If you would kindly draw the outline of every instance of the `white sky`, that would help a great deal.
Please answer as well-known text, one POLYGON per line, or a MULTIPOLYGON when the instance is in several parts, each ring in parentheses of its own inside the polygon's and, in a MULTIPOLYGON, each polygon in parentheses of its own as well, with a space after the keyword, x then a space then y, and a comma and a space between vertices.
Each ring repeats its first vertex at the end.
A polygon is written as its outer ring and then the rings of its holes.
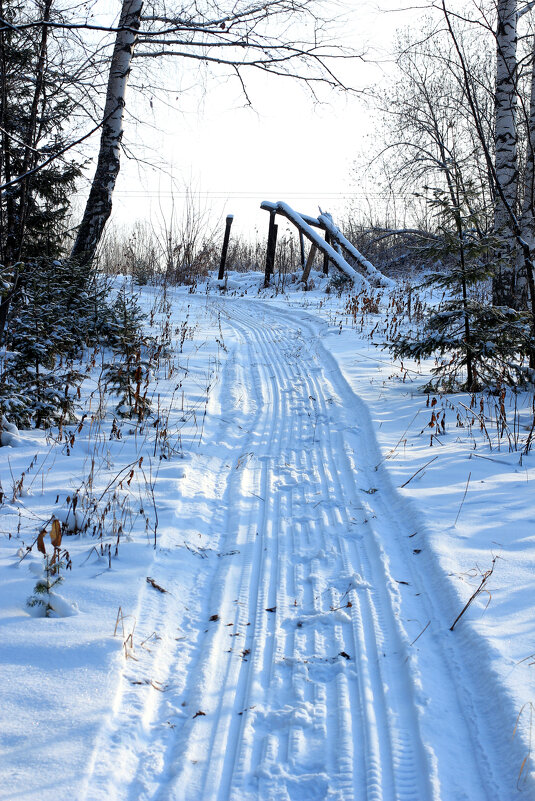
MULTIPOLYGON (((304 88, 289 80, 250 73, 249 88, 254 108, 246 108, 236 81, 210 81, 205 88, 171 96, 170 103, 176 108, 166 108, 157 101, 139 100, 133 90, 127 98, 127 105, 143 122, 127 119, 124 142, 158 168, 123 159, 119 181, 114 196, 113 220, 120 225, 128 225, 138 219, 149 219, 157 225, 169 217, 173 204, 179 218, 185 191, 191 192, 200 211, 204 211, 222 229, 225 214, 234 213, 233 233, 253 238, 256 227, 264 237, 269 215, 259 209, 260 200, 285 200, 299 210, 315 215, 319 205, 336 215, 347 207, 349 198, 364 194, 351 172, 359 152, 372 149, 374 142, 373 124, 361 99, 323 91, 324 103, 315 106, 304 88)), ((347 22, 340 30, 340 42, 362 52, 368 51, 368 64, 357 59, 344 63, 344 80, 354 86, 362 87, 384 81, 389 68, 387 60, 394 31, 408 24, 418 14, 414 10, 395 12, 400 4, 394 0, 365 1, 352 4, 346 0, 347 22), (379 67, 374 60, 384 61, 379 67)), ((178 62, 176 77, 177 85, 195 80, 178 62)), ((333 10, 341 4, 332 2, 333 10)), ((133 73, 132 84, 138 79, 133 73)))

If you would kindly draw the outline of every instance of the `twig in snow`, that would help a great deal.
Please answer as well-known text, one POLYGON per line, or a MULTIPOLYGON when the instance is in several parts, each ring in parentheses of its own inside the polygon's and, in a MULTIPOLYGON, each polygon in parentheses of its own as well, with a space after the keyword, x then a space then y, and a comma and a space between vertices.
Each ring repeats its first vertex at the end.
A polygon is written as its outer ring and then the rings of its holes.
POLYGON ((435 461, 438 457, 439 456, 435 456, 415 472, 407 481, 402 484, 400 488, 403 488, 412 481, 412 479, 428 466, 430 464, 435 461))
POLYGON ((353 606, 352 602, 348 600, 347 603, 344 604, 340 606, 336 607, 330 606, 330 611, 334 612, 338 611, 342 609, 350 608, 353 606))
POLYGON ((158 584, 153 578, 147 576, 146 580, 153 588, 164 594, 168 593, 168 591, 158 584))
POLYGON ((483 590, 486 583, 492 574, 494 569, 496 560, 499 557, 494 556, 492 560, 492 567, 483 574, 482 577, 481 583, 469 599, 460 613, 455 620, 450 628, 450 631, 453 631, 455 626, 460 619, 469 607, 473 601, 483 590))
POLYGON ((391 449, 388 453, 375 467, 375 471, 379 470, 378 469, 385 460, 393 457, 394 454, 400 444, 404 439, 409 429, 416 418, 420 414, 421 410, 418 410, 407 427, 395 446, 391 449))
POLYGON ((471 453, 469 456, 469 459, 473 458, 473 457, 486 460, 493 462, 494 462, 503 466, 509 466, 513 467, 515 465, 513 465, 509 462, 504 462, 504 461, 493 458, 475 453, 471 453))
MULTIPOLYGON (((157 640, 161 639, 159 635, 154 631, 144 640, 140 643, 140 647, 145 647, 145 644, 149 641, 153 639, 157 640)), ((146 650, 150 650, 147 647, 146 650)))
POLYGON ((455 527, 460 515, 460 513, 466 497, 471 476, 471 472, 469 472, 464 494, 461 503, 454 523, 454 527, 455 527))
POLYGON ((429 620, 425 627, 422 630, 418 635, 410 644, 410 646, 413 646, 416 642, 419 639, 429 626, 431 622, 430 620, 429 620))
MULTIPOLYGON (((529 734, 528 751, 521 764, 517 779, 517 788, 520 789, 520 781, 522 774, 531 758, 532 751, 531 746, 533 723, 533 718, 534 706, 533 702, 526 702, 521 708, 516 721, 513 733, 513 738, 514 738, 521 718, 525 708, 527 707, 530 713, 529 734)), ((526 780, 527 772, 526 770, 524 777, 524 781, 526 780)))
POLYGON ((535 664, 535 658, 535 653, 534 653, 525 657, 517 662, 516 665, 522 664, 524 662, 531 659, 533 661, 529 663, 530 665, 531 666, 535 664))

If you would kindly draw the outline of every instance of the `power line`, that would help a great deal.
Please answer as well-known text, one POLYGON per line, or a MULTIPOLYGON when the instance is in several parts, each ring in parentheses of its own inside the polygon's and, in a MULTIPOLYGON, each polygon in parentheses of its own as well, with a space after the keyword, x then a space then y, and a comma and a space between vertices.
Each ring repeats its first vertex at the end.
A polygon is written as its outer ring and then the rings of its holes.
POLYGON ((162 197, 189 198, 208 197, 216 199, 265 199, 269 197, 288 197, 296 199, 338 199, 397 198, 403 199, 413 197, 413 193, 382 193, 374 192, 366 193, 360 192, 356 193, 326 192, 308 193, 286 192, 260 192, 252 193, 205 191, 191 193, 179 191, 175 192, 148 190, 116 190, 114 195, 125 197, 162 197))

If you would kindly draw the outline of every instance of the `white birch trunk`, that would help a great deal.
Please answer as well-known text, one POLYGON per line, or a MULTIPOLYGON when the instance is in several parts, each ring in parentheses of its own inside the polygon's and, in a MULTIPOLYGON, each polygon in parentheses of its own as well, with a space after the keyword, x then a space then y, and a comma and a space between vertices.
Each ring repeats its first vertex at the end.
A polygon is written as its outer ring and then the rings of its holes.
MULTIPOLYGON (((522 237, 528 244, 532 253, 535 245, 535 40, 534 38, 531 71, 530 103, 526 146, 525 170, 523 186, 523 197, 521 218, 520 222, 521 226, 522 237)), ((523 309, 527 307, 529 290, 527 276, 524 269, 519 269, 517 287, 523 309)), ((519 257, 519 266, 523 264, 523 259, 519 257)))
POLYGON ((126 91, 142 8, 144 0, 123 0, 118 30, 110 66, 99 153, 96 170, 80 227, 70 256, 83 264, 89 264, 93 258, 112 208, 112 197, 120 167, 120 148, 123 131, 123 123, 126 91))
POLYGON ((502 189, 506 204, 497 196, 495 205, 494 226, 495 233, 503 241, 502 258, 504 263, 499 265, 493 288, 494 302, 499 305, 516 306, 515 265, 515 242, 511 222, 511 211, 516 213, 518 186, 516 104, 517 92, 517 0, 498 0, 498 16, 496 34, 497 51, 495 101, 495 161, 496 177, 502 189))

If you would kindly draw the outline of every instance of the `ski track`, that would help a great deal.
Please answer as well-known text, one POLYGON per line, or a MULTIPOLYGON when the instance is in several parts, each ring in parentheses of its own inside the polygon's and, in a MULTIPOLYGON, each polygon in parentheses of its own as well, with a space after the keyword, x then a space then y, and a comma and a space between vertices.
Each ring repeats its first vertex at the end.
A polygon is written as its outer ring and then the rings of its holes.
MULTIPOLYGON (((470 691, 470 681, 456 651, 430 637, 433 649, 426 662, 454 720, 432 743, 420 723, 426 700, 416 675, 414 656, 400 613, 399 589, 390 574, 402 566, 417 590, 423 582, 410 562, 402 508, 362 452, 372 434, 360 435, 356 401, 335 364, 319 342, 306 316, 266 307, 256 301, 220 299, 215 308, 239 337, 239 345, 228 357, 221 390, 222 418, 217 434, 226 451, 212 474, 197 475, 201 495, 205 480, 210 484, 210 532, 219 535, 219 552, 239 554, 203 561, 196 580, 197 601, 207 612, 201 620, 185 616, 178 586, 171 597, 143 589, 137 614, 141 631, 167 631, 150 654, 150 672, 166 691, 131 686, 127 678, 136 671, 127 662, 120 692, 89 767, 85 801, 414 801, 511 801, 492 757, 495 738, 470 691), (463 766, 462 777, 453 775, 456 759, 463 766), (178 618, 184 639, 176 641, 178 618)), ((437 613, 432 597, 413 601, 423 605, 429 618, 437 613)))

